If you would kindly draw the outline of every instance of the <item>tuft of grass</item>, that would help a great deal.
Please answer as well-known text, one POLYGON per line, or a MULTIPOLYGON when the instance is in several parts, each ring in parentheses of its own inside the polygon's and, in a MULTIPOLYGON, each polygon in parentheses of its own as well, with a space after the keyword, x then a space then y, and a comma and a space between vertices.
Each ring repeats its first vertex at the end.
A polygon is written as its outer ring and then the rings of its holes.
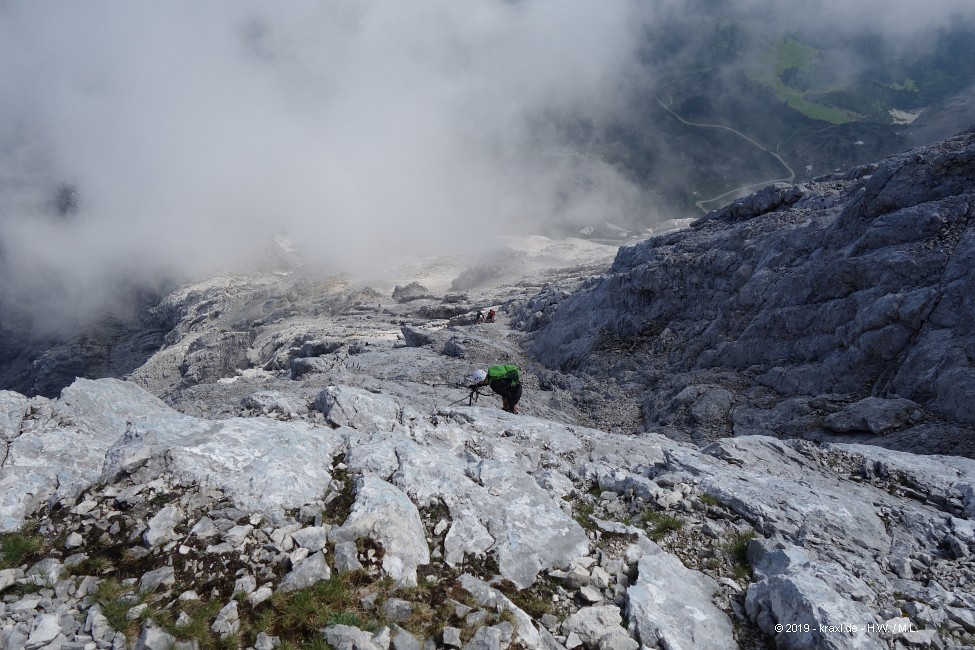
POLYGON ((172 630, 171 616, 170 612, 161 610, 156 607, 150 605, 136 618, 129 621, 127 617, 132 608, 146 602, 152 596, 152 592, 146 593, 138 593, 127 587, 114 578, 100 580, 96 586, 93 596, 94 601, 100 605, 102 612, 112 629, 123 633, 132 642, 138 634, 140 627, 147 619, 151 619, 165 628, 172 630))
POLYGON ((683 528, 685 522, 681 518, 656 512, 650 511, 644 514, 643 519, 649 530, 649 535, 654 541, 658 541, 664 538, 668 533, 677 531, 683 528))
POLYGON ((744 532, 735 532, 728 541, 725 546, 725 550, 732 562, 739 564, 747 564, 747 547, 750 540, 755 537, 754 531, 748 531, 744 532))
POLYGON ((190 641, 196 641, 201 648, 207 648, 215 636, 210 628, 211 621, 223 606, 217 601, 190 601, 182 603, 182 609, 189 617, 189 622, 184 625, 176 625, 172 623, 165 626, 169 632, 181 640, 190 641))
POLYGON ((723 546, 725 552, 728 558, 731 563, 733 572, 736 578, 740 580, 750 578, 751 574, 751 568, 748 562, 747 555, 748 542, 755 537, 754 531, 747 531, 745 532, 735 532, 723 546))
POLYGON ((597 527, 589 518, 595 511, 595 505, 585 502, 578 502, 576 505, 575 512, 573 516, 576 522, 585 529, 589 530, 593 530, 597 527))
POLYGON ((110 560, 101 556, 95 556, 87 558, 78 564, 71 568, 71 575, 84 575, 99 576, 109 572, 114 568, 110 560))
POLYGON ((717 506, 721 503, 717 498, 710 494, 706 493, 702 493, 699 497, 699 501, 706 506, 712 507, 717 506))
POLYGON ((45 588, 43 585, 32 583, 16 584, 12 589, 12 592, 21 597, 40 592, 41 590, 45 588))
POLYGON ((359 615, 354 612, 345 611, 341 611, 330 614, 327 623, 328 626, 335 625, 345 625, 365 629, 364 623, 359 615))
POLYGON ((412 612, 410 618, 400 625, 405 629, 419 638, 424 638, 430 635, 433 630, 441 630, 447 626, 452 613, 446 603, 436 607, 422 602, 412 602, 412 612))
POLYGON ((372 580, 363 570, 344 574, 333 574, 331 578, 306 588, 287 593, 278 592, 273 595, 266 605, 274 614, 267 614, 265 609, 258 615, 266 633, 294 643, 303 643, 308 639, 315 638, 321 628, 334 624, 352 625, 366 630, 378 627, 379 622, 368 619, 369 613, 363 607, 359 599, 362 594, 361 588, 371 584, 372 580))
POLYGON ((746 581, 750 580, 751 576, 751 569, 746 565, 738 564, 733 565, 733 575, 736 580, 741 581, 746 581))
POLYGON ((94 590, 93 598, 101 607, 102 612, 112 629, 122 632, 128 637, 132 637, 137 630, 138 622, 127 620, 126 616, 131 608, 139 604, 132 591, 128 590, 116 579, 110 578, 99 582, 94 590))
POLYGON ((315 638, 298 646, 290 644, 285 645, 283 642, 279 647, 279 650, 334 650, 323 640, 325 639, 318 637, 320 638, 315 638))
MULTIPOLYGON (((527 589, 519 589, 512 581, 504 579, 493 585, 518 607, 534 618, 539 618, 545 614, 552 612, 552 596, 555 592, 554 586, 546 581, 540 580, 527 589)), ((508 610, 504 612, 511 614, 508 610)))
POLYGON ((225 637, 220 637, 213 635, 211 643, 201 646, 202 650, 238 650, 242 645, 240 642, 240 633, 236 634, 232 634, 225 637))
POLYGON ((41 537, 25 531, 17 531, 0 534, 0 569, 6 569, 20 566, 41 550, 43 542, 41 537))

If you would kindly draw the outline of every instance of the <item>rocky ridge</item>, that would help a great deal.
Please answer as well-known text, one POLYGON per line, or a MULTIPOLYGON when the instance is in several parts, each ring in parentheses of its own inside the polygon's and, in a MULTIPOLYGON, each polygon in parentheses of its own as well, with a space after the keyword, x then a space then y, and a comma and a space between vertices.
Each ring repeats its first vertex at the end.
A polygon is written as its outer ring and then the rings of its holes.
MULTIPOLYGON (((4 570, 3 647, 50 648, 123 647, 124 632, 102 619, 141 621, 133 647, 158 647, 187 637, 194 611, 209 611, 208 629, 247 647, 266 647, 284 633, 270 625, 259 631, 234 620, 255 621, 278 597, 344 575, 354 576, 360 609, 374 624, 368 643, 382 647, 395 643, 474 648, 518 645, 549 648, 760 647, 770 638, 781 647, 907 647, 924 642, 973 643, 975 603, 975 461, 950 457, 919 457, 873 447, 745 437, 723 440, 701 449, 657 435, 620 435, 477 407, 448 407, 421 414, 397 397, 347 386, 327 386, 313 403, 318 422, 283 422, 263 416, 210 421, 177 413, 130 382, 78 380, 56 401, 3 393, 5 457, 0 483, 28 489, 4 489, 3 526, 9 532, 26 524, 45 539, 44 557, 4 570), (393 601, 446 608, 436 630, 419 626, 393 601), (91 455, 51 453, 68 439, 85 440, 91 455)), ((335 624, 322 627, 332 646, 360 633, 335 624)))
POLYGON ((707 216, 688 229, 622 248, 611 269, 568 298, 526 307, 519 318, 535 336, 531 349, 545 364, 594 376, 617 377, 620 389, 643 397, 643 414, 648 427, 684 439, 708 440, 730 435, 754 434, 846 441, 849 435, 896 449, 975 455, 975 416, 969 396, 975 391, 973 297, 975 293, 975 130, 952 139, 799 185, 776 184, 707 216))

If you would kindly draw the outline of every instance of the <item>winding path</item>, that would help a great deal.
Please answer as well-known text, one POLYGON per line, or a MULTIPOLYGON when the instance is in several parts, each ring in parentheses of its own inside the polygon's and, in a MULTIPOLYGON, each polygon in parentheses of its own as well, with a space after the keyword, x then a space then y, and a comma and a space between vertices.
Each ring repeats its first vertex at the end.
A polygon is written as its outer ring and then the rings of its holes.
POLYGON ((770 150, 751 138, 733 128, 722 125, 690 122, 686 120, 672 110, 668 105, 663 103, 660 99, 656 98, 661 107, 685 125, 707 128, 721 129, 732 132, 778 160, 788 172, 788 176, 752 183, 737 187, 712 198, 694 202, 697 207, 706 213, 705 204, 712 203, 730 195, 743 191, 747 191, 753 188, 757 190, 769 184, 777 182, 792 182, 795 177, 795 172, 779 154, 770 150))

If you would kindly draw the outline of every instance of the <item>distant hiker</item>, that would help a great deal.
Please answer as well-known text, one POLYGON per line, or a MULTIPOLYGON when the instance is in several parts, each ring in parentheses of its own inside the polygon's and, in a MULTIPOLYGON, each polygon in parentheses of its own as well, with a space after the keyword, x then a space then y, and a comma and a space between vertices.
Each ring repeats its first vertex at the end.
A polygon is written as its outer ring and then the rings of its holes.
POLYGON ((495 320, 496 312, 493 308, 488 311, 486 321, 492 324, 495 320))
POLYGON ((476 324, 479 324, 483 322, 485 317, 483 312, 482 311, 478 311, 476 319, 476 324))
POLYGON ((490 386, 491 390, 500 395, 502 399, 503 410, 518 414, 517 404, 522 396, 522 388, 518 366, 511 364, 491 366, 487 371, 478 368, 468 376, 469 387, 473 390, 481 386, 490 386))

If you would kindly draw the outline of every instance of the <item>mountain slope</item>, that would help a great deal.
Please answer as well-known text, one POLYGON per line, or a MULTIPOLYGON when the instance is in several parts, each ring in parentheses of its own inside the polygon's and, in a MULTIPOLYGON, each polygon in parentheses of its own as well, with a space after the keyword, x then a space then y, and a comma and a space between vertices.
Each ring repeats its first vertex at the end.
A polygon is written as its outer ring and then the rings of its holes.
POLYGON ((806 184, 773 186, 700 219, 692 228, 622 249, 609 272, 554 308, 534 337, 532 349, 546 364, 599 376, 615 368, 643 387, 647 421, 683 429, 710 429, 711 436, 758 432, 789 436, 841 433, 892 434, 909 428, 926 439, 915 448, 973 454, 970 441, 960 452, 954 445, 975 425, 975 380, 973 300, 975 281, 975 130, 954 138, 806 184), (871 396, 871 414, 885 413, 890 424, 841 424, 829 416, 851 409, 864 411, 858 401, 871 396), (894 416, 906 410, 900 398, 913 401, 924 411, 894 416))

